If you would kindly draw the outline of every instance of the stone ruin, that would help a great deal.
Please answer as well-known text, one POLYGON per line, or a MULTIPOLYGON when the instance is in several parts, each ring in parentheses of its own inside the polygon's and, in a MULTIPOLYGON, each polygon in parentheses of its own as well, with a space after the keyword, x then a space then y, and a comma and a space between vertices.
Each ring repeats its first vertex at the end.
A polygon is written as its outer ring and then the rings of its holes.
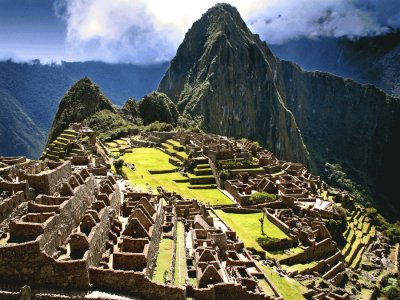
MULTIPOLYGON (((234 231, 210 207, 159 188, 157 196, 150 192, 138 192, 129 187, 123 179, 117 179, 108 170, 112 160, 106 147, 96 139, 93 131, 81 124, 72 124, 45 151, 41 161, 32 161, 22 157, 0 157, 0 298, 17 299, 26 294, 35 299, 67 299, 76 297, 85 298, 94 290, 105 291, 107 299, 112 299, 110 292, 146 299, 184 299, 188 297, 196 299, 283 299, 278 290, 260 268, 260 256, 248 250, 234 231), (183 286, 159 283, 153 280, 161 238, 172 238, 175 250, 178 224, 183 224, 186 271, 183 286), (270 292, 265 294, 264 285, 270 292)), ((350 299, 349 291, 339 288, 345 279, 351 282, 357 277, 348 267, 354 265, 364 270, 378 270, 389 266, 390 262, 381 260, 379 255, 388 255, 388 248, 379 234, 369 234, 370 229, 361 218, 361 213, 354 213, 348 220, 355 223, 344 233, 352 242, 355 234, 364 235, 366 241, 358 246, 354 253, 347 249, 340 250, 326 226, 325 220, 338 217, 338 206, 354 202, 348 194, 328 186, 317 176, 312 175, 304 166, 279 160, 270 152, 247 140, 236 140, 216 135, 180 131, 171 133, 149 133, 145 145, 159 145, 172 137, 183 145, 186 152, 199 161, 209 162, 215 170, 229 170, 235 177, 225 181, 224 187, 236 203, 222 210, 241 212, 263 212, 265 217, 289 237, 269 244, 270 250, 286 250, 296 246, 303 250, 299 253, 276 261, 264 260, 264 264, 272 266, 282 276, 289 276, 301 281, 322 278, 323 282, 306 284, 308 291, 303 295, 308 299, 350 299), (265 192, 277 196, 274 201, 253 204, 249 198, 256 192, 265 192), (287 271, 282 266, 312 261, 316 263, 300 271, 287 271), (356 253, 365 253, 371 263, 358 261, 356 253)), ((178 271, 171 266, 171 275, 178 271)))

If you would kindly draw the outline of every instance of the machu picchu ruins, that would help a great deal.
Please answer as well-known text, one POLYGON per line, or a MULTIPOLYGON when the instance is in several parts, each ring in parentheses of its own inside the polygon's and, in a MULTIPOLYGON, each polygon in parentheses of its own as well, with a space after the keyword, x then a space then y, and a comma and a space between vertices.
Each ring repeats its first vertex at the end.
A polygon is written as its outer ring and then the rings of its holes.
POLYGON ((365 209, 357 203, 351 194, 330 186, 319 177, 309 173, 305 165, 279 160, 273 153, 246 139, 239 140, 218 135, 180 130, 168 132, 138 132, 110 142, 101 142, 93 131, 83 123, 73 123, 44 150, 40 160, 31 160, 24 157, 1 157, 0 182, 1 207, 0 244, 0 298, 20 300, 23 294, 35 299, 114 299, 115 295, 145 299, 285 299, 290 295, 294 299, 354 299, 364 294, 371 299, 379 297, 379 286, 383 279, 398 276, 399 244, 393 246, 366 215, 365 209), (336 240, 339 231, 342 241, 336 240))
POLYGON ((16 1, 0 1, 0 182, 0 300, 129 300, 400 300, 400 203, 397 189, 400 166, 400 6, 394 1, 226 1, 106 1, 84 0, 16 1))

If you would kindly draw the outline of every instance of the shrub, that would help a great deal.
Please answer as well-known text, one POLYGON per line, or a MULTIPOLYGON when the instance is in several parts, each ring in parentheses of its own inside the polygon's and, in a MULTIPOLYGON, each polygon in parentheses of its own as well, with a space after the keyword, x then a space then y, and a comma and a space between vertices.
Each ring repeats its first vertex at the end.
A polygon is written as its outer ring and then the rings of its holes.
POLYGON ((121 158, 114 160, 113 164, 116 170, 117 174, 123 175, 122 174, 122 168, 124 164, 124 160, 121 158))
POLYGON ((275 201, 277 199, 277 195, 271 194, 264 192, 256 192, 251 195, 249 201, 250 203, 248 204, 257 204, 262 203, 275 201))
POLYGON ((328 219, 325 223, 327 228, 332 235, 332 236, 336 242, 337 241, 339 245, 344 245, 346 241, 343 236, 344 231, 345 232, 347 226, 346 222, 347 224, 346 218, 338 218, 336 219, 328 219))
POLYGON ((224 181, 229 180, 233 178, 233 173, 228 170, 221 170, 223 171, 219 171, 219 177, 221 181, 224 181))
POLYGON ((146 132, 157 131, 173 131, 174 129, 173 125, 161 122, 156 121, 156 122, 150 124, 144 127, 144 131, 146 132))
POLYGON ((129 134, 130 130, 132 130, 136 127, 133 124, 123 119, 119 114, 112 112, 108 110, 103 110, 96 113, 87 119, 87 123, 96 133, 99 139, 103 141, 108 141, 116 139, 129 134))
POLYGON ((387 296, 388 300, 396 300, 400 299, 400 287, 396 286, 391 286, 388 291, 387 294, 387 296))

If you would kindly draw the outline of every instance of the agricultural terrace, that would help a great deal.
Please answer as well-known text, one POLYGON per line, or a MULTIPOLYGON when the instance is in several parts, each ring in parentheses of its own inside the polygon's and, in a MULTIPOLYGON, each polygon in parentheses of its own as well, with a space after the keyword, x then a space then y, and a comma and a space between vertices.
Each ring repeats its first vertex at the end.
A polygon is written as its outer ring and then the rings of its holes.
POLYGON ((134 165, 134 169, 124 166, 123 170, 133 188, 142 191, 148 191, 149 187, 155 192, 158 185, 168 191, 175 192, 186 198, 196 199, 201 202, 212 205, 220 205, 233 204, 229 198, 216 188, 205 185, 203 189, 200 185, 192 186, 189 182, 189 178, 182 175, 177 171, 177 167, 173 165, 168 161, 170 156, 159 149, 153 148, 133 148, 131 153, 125 153, 122 158, 124 159, 125 163, 134 165))

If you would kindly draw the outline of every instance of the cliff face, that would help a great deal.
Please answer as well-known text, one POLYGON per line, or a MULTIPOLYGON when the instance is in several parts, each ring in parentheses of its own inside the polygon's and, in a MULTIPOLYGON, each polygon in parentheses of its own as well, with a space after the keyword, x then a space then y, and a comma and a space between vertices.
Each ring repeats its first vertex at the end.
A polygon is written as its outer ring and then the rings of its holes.
POLYGON ((258 140, 271 149, 278 155, 292 161, 298 161, 309 162, 307 150, 300 132, 297 127, 295 119, 284 103, 274 80, 274 69, 278 62, 263 42, 251 33, 235 8, 228 5, 217 5, 205 14, 199 21, 195 22, 187 34, 160 85, 158 90, 167 94, 177 105, 179 110, 183 115, 202 116, 203 120, 202 127, 207 131, 235 137, 245 137, 258 140))
POLYGON ((294 115, 305 142, 312 156, 318 165, 318 169, 322 170, 325 162, 337 162, 345 166, 353 180, 366 190, 377 207, 381 208, 390 217, 397 217, 400 206, 394 187, 396 183, 397 173, 400 167, 400 159, 396 153, 400 153, 399 139, 400 135, 400 99, 389 96, 371 85, 361 85, 353 81, 319 72, 303 72, 299 67, 292 63, 282 61, 278 67, 279 79, 279 87, 287 105, 294 115))
POLYGON ((372 196, 381 208, 387 212, 399 208, 399 202, 394 197, 396 193, 392 187, 395 182, 395 169, 399 167, 399 154, 400 118, 399 99, 391 97, 372 86, 362 85, 323 72, 305 72, 293 63, 281 61, 272 54, 267 45, 249 31, 236 9, 229 5, 219 4, 209 10, 190 29, 159 86, 158 91, 166 93, 177 105, 181 113, 193 116, 199 115, 203 117, 203 128, 208 131, 231 136, 256 139, 276 153, 282 159, 302 162, 322 174, 326 162, 343 164, 349 172, 349 176, 366 190, 371 191, 372 196))
POLYGON ((48 144, 73 122, 80 122, 93 115, 97 112, 105 109, 115 113, 115 110, 111 102, 89 78, 86 77, 81 79, 72 86, 63 97, 60 102, 59 107, 52 124, 48 138, 48 144))

